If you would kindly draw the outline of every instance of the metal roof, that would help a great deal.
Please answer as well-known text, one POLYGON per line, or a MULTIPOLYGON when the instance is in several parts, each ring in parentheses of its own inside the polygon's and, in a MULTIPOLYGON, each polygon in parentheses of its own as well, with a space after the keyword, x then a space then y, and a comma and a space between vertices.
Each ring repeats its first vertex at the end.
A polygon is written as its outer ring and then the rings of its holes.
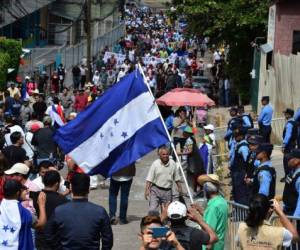
POLYGON ((0 28, 12 23, 21 18, 32 13, 41 8, 46 6, 55 1, 56 0, 8 0, 4 1, 0 1, 0 14, 2 18, 3 22, 0 23, 0 28))

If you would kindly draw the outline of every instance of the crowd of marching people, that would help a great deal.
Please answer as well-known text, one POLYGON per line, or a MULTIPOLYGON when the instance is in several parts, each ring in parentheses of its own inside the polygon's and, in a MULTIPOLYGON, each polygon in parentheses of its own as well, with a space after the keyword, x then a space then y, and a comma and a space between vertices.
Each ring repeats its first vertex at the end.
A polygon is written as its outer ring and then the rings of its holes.
MULTIPOLYGON (((145 80, 156 98, 177 87, 193 88, 193 76, 202 76, 206 67, 203 59, 209 43, 209 38, 186 38, 181 25, 175 26, 163 12, 154 13, 148 8, 127 4, 125 9, 126 35, 112 48, 105 48, 92 63, 91 80, 87 82, 88 67, 85 60, 72 68, 73 83, 66 83, 66 70, 61 63, 50 78, 43 71, 37 83, 27 75, 21 84, 10 82, 4 94, 4 100, 0 107, 0 202, 0 249, 48 250, 55 249, 100 249, 107 250, 113 247, 112 225, 128 223, 127 216, 129 194, 136 170, 134 162, 111 175, 109 183, 109 211, 88 201, 88 193, 99 185, 105 188, 106 182, 102 177, 99 183, 99 176, 88 176, 70 155, 65 155, 53 139, 56 130, 74 119, 106 91, 139 66, 145 74, 145 80), (119 215, 117 217, 117 198, 121 191, 119 215), (63 167, 68 170, 66 175, 61 175, 63 167)), ((222 192, 222 182, 216 173, 213 158, 216 149, 215 126, 193 118, 194 113, 190 107, 179 107, 174 113, 174 109, 161 109, 167 127, 182 165, 182 172, 178 167, 178 163, 169 146, 162 146, 157 150, 158 158, 152 163, 146 176, 144 196, 149 202, 149 213, 142 218, 138 236, 141 243, 141 250, 159 249, 164 250, 214 249, 219 250, 225 249, 229 209, 222 192), (188 206, 184 200, 186 189, 183 185, 183 174, 186 179, 193 198, 203 198, 208 202, 204 207, 195 202, 188 206)), ((298 125, 300 113, 287 108, 284 113, 287 120, 283 136, 284 170, 285 176, 280 180, 286 183, 283 194, 283 211, 275 199, 276 187, 276 170, 272 165, 271 157, 273 149, 270 139, 273 110, 268 96, 262 98, 263 107, 258 119, 259 129, 255 129, 252 117, 246 113, 243 106, 232 107, 225 137, 229 148, 229 165, 232 182, 232 199, 236 202, 250 207, 247 219, 239 225, 237 244, 243 249, 252 249, 257 246, 278 249, 282 246, 288 246, 298 239, 297 229, 289 222, 286 215, 300 216, 300 157, 298 125), (283 226, 275 228, 266 222, 274 210, 283 226)), ((216 50, 213 55, 216 67, 223 59, 223 55, 216 50)))

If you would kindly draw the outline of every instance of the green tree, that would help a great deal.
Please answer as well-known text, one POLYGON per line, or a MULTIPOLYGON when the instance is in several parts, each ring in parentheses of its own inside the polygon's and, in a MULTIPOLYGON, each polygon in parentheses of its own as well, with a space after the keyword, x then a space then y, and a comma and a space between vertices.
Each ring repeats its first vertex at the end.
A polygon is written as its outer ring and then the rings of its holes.
POLYGON ((7 76, 7 71, 9 67, 8 64, 9 66, 10 57, 8 53, 6 53, 0 52, 0 90, 4 90, 6 86, 7 76))
POLYGON ((226 44, 230 46, 230 51, 228 57, 228 63, 226 69, 244 102, 249 101, 250 77, 250 73, 252 66, 252 50, 250 43, 257 37, 266 36, 267 30, 268 14, 268 10, 272 0, 187 0, 173 0, 173 4, 176 8, 176 13, 172 13, 172 17, 184 13, 187 19, 188 24, 187 29, 187 33, 195 35, 208 36, 211 38, 211 42, 217 45, 226 44))
POLYGON ((10 56, 5 59, 9 61, 4 62, 6 63, 8 68, 13 68, 14 70, 12 73, 7 76, 9 78, 6 80, 15 80, 17 73, 18 73, 20 56, 22 53, 22 45, 20 41, 12 39, 0 39, 0 53, 6 53, 10 56))

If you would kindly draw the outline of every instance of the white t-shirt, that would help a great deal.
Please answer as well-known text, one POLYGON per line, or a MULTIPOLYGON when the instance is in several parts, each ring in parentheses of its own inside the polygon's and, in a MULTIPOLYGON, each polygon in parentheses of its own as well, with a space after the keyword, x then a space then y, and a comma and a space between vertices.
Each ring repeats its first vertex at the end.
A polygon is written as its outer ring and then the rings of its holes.
MULTIPOLYGON (((43 177, 39 176, 32 181, 32 182, 39 187, 40 191, 39 189, 40 192, 45 187, 43 181, 42 183, 42 178, 43 177)), ((65 181, 62 176, 61 178, 60 185, 58 191, 60 193, 64 193, 66 190, 67 189, 65 185, 64 186, 65 181)))

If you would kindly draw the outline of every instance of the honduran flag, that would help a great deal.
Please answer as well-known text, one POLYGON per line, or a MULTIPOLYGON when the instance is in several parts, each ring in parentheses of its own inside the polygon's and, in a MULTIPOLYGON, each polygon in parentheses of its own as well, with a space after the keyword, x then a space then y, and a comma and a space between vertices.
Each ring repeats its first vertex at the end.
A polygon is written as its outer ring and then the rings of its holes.
POLYGON ((29 211, 24 208, 19 201, 15 200, 9 200, 3 199, 0 206, 0 249, 5 250, 33 250, 34 248, 31 229, 32 223, 32 217, 29 211))
POLYGON ((49 116, 51 117, 53 125, 56 124, 60 127, 64 125, 65 125, 64 118, 64 116, 62 108, 60 104, 56 105, 53 104, 52 107, 49 112, 49 116))
POLYGON ((101 174, 105 176, 110 176, 115 172, 127 166, 156 148, 168 142, 168 138, 160 118, 160 114, 153 97, 145 84, 142 76, 137 69, 123 78, 116 84, 108 90, 98 99, 81 113, 73 120, 57 130, 54 139, 64 152, 70 156, 86 173, 92 174, 101 174))

